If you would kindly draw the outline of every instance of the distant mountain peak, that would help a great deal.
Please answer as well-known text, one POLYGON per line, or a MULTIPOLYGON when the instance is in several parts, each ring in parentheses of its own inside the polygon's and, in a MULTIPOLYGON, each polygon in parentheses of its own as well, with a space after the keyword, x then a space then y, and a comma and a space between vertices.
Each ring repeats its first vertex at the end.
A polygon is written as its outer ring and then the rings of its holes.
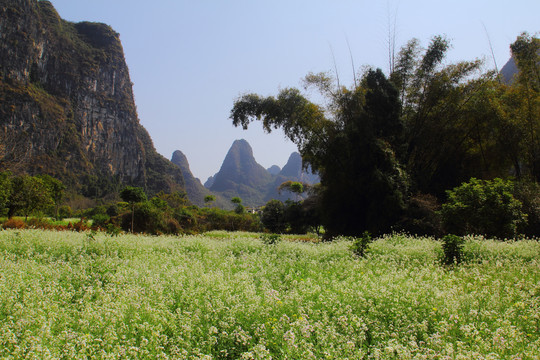
POLYGON ((266 170, 272 175, 276 175, 280 173, 281 172, 281 168, 280 167, 276 165, 272 165, 271 167, 266 170))
POLYGON ((263 205, 268 201, 272 199, 279 199, 286 200, 290 194, 279 194, 277 189, 281 183, 289 180, 294 181, 298 181, 310 184, 319 182, 318 176, 313 174, 309 171, 304 171, 302 167, 302 159, 299 153, 292 153, 287 163, 281 170, 279 166, 274 165, 268 169, 264 169, 254 158, 252 149, 248 142, 242 139, 234 141, 225 158, 219 172, 209 178, 205 185, 209 189, 221 195, 227 199, 238 196, 244 200, 244 204, 248 206, 258 206, 263 205))

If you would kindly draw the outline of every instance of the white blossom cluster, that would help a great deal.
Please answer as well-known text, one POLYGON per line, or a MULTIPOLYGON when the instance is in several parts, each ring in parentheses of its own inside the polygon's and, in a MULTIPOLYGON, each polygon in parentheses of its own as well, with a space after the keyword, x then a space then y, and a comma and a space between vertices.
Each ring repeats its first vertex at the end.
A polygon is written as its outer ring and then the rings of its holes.
POLYGON ((284 241, 272 246, 264 245, 255 233, 220 233, 182 237, 122 235, 118 237, 37 230, 0 230, 0 358, 13 359, 539 359, 540 350, 540 242, 529 240, 501 242, 472 237, 465 240, 464 263, 454 267, 440 265, 441 243, 435 240, 394 234, 375 240, 365 258, 354 257, 346 240, 323 243, 284 241))

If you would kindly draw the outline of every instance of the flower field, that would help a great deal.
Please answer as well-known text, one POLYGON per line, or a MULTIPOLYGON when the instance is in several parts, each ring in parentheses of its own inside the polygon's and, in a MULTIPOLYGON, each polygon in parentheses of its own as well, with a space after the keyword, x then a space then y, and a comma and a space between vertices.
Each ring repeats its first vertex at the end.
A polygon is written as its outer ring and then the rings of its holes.
POLYGON ((375 240, 366 258, 354 257, 348 241, 316 243, 286 239, 274 245, 265 245, 257 234, 216 232, 199 236, 180 237, 128 235, 110 237, 105 234, 27 230, 0 231, 0 358, 17 359, 402 359, 540 359, 540 241, 499 242, 469 237, 465 243, 463 263, 455 267, 442 266, 439 260, 442 254, 440 241, 395 235, 375 240))

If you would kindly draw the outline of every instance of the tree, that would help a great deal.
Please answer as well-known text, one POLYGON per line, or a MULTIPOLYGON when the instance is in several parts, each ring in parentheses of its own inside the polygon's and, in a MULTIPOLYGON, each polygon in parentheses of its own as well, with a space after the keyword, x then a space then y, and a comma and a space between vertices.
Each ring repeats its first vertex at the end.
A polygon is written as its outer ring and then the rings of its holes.
POLYGON ((448 232, 459 235, 478 234, 500 238, 511 238, 516 236, 520 227, 526 225, 526 216, 522 210, 522 203, 513 197, 514 185, 511 181, 505 181, 499 178, 489 181, 472 178, 469 182, 461 184, 460 186, 448 191, 448 200, 442 207, 442 214, 445 228, 448 232))
POLYGON ((245 208, 242 204, 242 199, 239 197, 233 197, 231 200, 232 203, 236 205, 235 211, 237 214, 241 214, 245 212, 245 208))
POLYGON ((0 213, 3 213, 4 209, 7 207, 12 191, 11 177, 10 179, 11 174, 7 172, 4 172, 0 173, 0 213))
POLYGON ((39 178, 42 179, 49 190, 55 209, 55 218, 59 219, 58 218, 58 210, 61 203, 63 199, 66 186, 59 180, 48 175, 40 175, 39 178))
POLYGON ((12 217, 16 212, 21 211, 27 220, 29 215, 33 214, 34 212, 43 210, 52 205, 53 201, 49 188, 45 182, 40 178, 27 175, 23 175, 12 178, 12 192, 9 199, 8 210, 8 217, 12 217))
POLYGON ((127 186, 121 191, 120 195, 123 201, 128 202, 131 206, 132 211, 131 222, 131 233, 134 229, 134 222, 135 204, 146 201, 147 197, 142 188, 138 187, 127 186))
POLYGON ((244 95, 235 102, 230 116, 235 126, 241 126, 245 129, 254 120, 260 120, 267 132, 280 127, 289 139, 297 145, 306 166, 310 166, 321 175, 321 201, 325 210, 323 219, 327 234, 359 235, 366 230, 377 233, 389 230, 404 208, 404 198, 407 187, 407 177, 394 152, 400 143, 402 127, 399 117, 400 104, 397 91, 380 70, 369 70, 364 76, 360 85, 351 89, 332 87, 325 75, 310 75, 305 79, 306 86, 316 86, 326 98, 329 105, 325 108, 311 102, 296 89, 284 89, 275 97, 261 97, 255 94, 244 95))
POLYGON ((414 39, 408 42, 400 51, 394 72, 390 76, 390 80, 398 91, 401 103, 400 112, 403 128, 403 146, 398 153, 401 161, 408 171, 417 190, 424 193, 433 193, 440 197, 444 196, 444 191, 457 185, 473 176, 488 176, 491 164, 496 168, 500 161, 489 162, 487 139, 491 137, 492 121, 489 100, 495 74, 476 75, 480 73, 482 62, 478 60, 445 65, 443 61, 450 46, 449 41, 442 36, 435 36, 425 51, 421 50, 418 40, 414 39))
POLYGON ((273 233, 284 233, 286 225, 284 216, 285 208, 284 204, 280 201, 275 199, 270 201, 262 208, 261 221, 266 229, 273 233))
POLYGON ((208 206, 216 200, 216 196, 214 195, 206 195, 204 198, 205 205, 206 203, 208 206))
POLYGON ((522 159, 527 169, 536 181, 540 181, 540 38, 531 36, 526 33, 522 33, 510 47, 518 70, 513 83, 508 90, 506 100, 507 109, 512 119, 517 120, 517 125, 522 135, 520 139, 522 151, 522 159))
POLYGON ((296 201, 299 201, 301 194, 305 192, 307 190, 308 186, 300 182, 295 182, 288 180, 290 181, 283 182, 278 188, 278 192, 280 193, 284 190, 290 191, 296 195, 296 201))

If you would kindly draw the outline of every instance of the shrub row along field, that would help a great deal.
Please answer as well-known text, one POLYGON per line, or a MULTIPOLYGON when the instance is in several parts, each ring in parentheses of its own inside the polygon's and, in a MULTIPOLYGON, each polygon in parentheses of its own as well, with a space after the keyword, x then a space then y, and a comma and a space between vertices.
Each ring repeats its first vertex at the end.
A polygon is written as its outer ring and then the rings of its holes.
POLYGON ((328 244, 285 240, 266 246, 258 234, 214 232, 203 236, 157 237, 130 235, 112 237, 99 233, 78 233, 37 230, 5 230, 0 233, 0 358, 63 359, 91 358, 126 359, 146 358, 205 359, 436 359, 453 358, 476 359, 535 359, 540 352, 540 243, 536 241, 499 242, 469 237, 464 246, 461 266, 441 266, 442 243, 429 239, 393 235, 375 240, 364 258, 353 255, 350 241, 340 240, 328 244))

